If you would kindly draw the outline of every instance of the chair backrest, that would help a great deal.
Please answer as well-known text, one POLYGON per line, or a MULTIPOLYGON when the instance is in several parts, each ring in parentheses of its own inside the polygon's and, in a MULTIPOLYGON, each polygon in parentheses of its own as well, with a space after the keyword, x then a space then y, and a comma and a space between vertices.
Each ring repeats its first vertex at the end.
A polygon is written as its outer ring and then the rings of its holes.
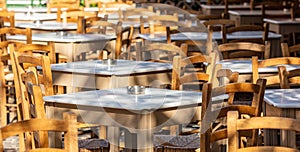
MULTIPOLYGON (((224 0, 225 5, 224 14, 224 18, 229 18, 229 14, 228 11, 230 10, 229 6, 232 5, 249 5, 249 8, 246 8, 250 10, 250 1, 252 0, 224 0)), ((242 9, 241 7, 240 9, 242 9)))
POLYGON ((137 51, 137 60, 141 61, 141 60, 145 61, 162 62, 172 63, 173 59, 174 56, 178 55, 183 56, 185 57, 187 52, 187 46, 184 44, 183 43, 180 47, 172 44, 162 43, 152 43, 142 47, 140 51, 137 51))
POLYGON ((120 21, 116 24, 111 22, 99 20, 95 21, 91 21, 88 23, 84 18, 82 22, 83 24, 83 33, 94 33, 107 34, 114 35, 116 36, 115 51, 113 58, 119 58, 122 52, 122 47, 130 48, 129 47, 132 39, 133 33, 133 26, 128 27, 124 28, 122 26, 122 22, 120 21), (127 36, 127 37, 124 36, 128 35, 127 36))
POLYGON ((166 31, 166 27, 172 27, 177 28, 178 26, 178 17, 175 13, 175 15, 160 15, 150 16, 147 18, 143 18, 143 16, 141 16, 140 21, 140 32, 143 34, 153 34, 156 32, 164 32, 166 31), (147 28, 145 25, 145 23, 147 23, 149 24, 147 28))
POLYGON ((294 20, 299 17, 300 17, 299 2, 292 2, 291 5, 291 10, 290 8, 291 15, 291 19, 294 20))
POLYGON ((290 4, 287 3, 283 1, 265 1, 267 2, 262 2, 261 6, 262 6, 261 10, 262 14, 262 21, 265 18, 289 18, 292 16, 289 14, 280 14, 268 13, 269 10, 274 10, 283 11, 285 9, 289 9, 291 8, 290 4))
POLYGON ((87 18, 88 17, 97 17, 98 13, 97 11, 93 12, 83 11, 85 10, 79 9, 72 9, 62 10, 62 8, 59 8, 57 12, 57 21, 60 22, 66 23, 69 22, 73 22, 77 23, 78 22, 78 18, 81 17, 87 18))
POLYGON ((300 52, 300 44, 292 45, 293 46, 288 46, 288 44, 286 43, 281 43, 281 48, 283 57, 291 57, 289 56, 294 57, 298 57, 300 52))
MULTIPOLYGON (((59 132, 63 133, 64 137, 64 148, 60 150, 63 151, 67 152, 74 151, 78 151, 78 132, 76 126, 77 120, 77 116, 73 114, 69 114, 65 113, 63 115, 63 120, 47 119, 46 118, 40 119, 32 119, 15 122, 1 128, 0 131, 0 151, 4 151, 4 146, 3 144, 4 140, 10 137, 14 136, 19 135, 36 132, 45 132, 43 131, 59 132)), ((35 147, 37 148, 31 149, 21 149, 21 147, 20 146, 20 151, 54 151, 58 151, 58 149, 56 148, 51 148, 47 146, 42 145, 41 148, 35 147)), ((24 138, 25 141, 29 140, 28 138, 24 138)))
POLYGON ((223 29, 221 28, 226 28, 236 26, 237 24, 237 22, 233 20, 225 19, 212 19, 210 20, 204 21, 203 23, 206 27, 210 26, 212 31, 220 31, 223 29))
POLYGON ((292 87, 293 86, 299 86, 300 82, 300 69, 296 69, 288 71, 286 68, 286 66, 280 66, 278 67, 279 73, 280 83, 280 87, 283 89, 288 89, 292 87))
MULTIPOLYGON (((211 143, 220 140, 228 138, 227 133, 227 128, 221 128, 225 125, 220 124, 215 127, 211 124, 218 123, 219 118, 225 118, 228 111, 234 110, 238 110, 241 115, 248 115, 252 117, 260 116, 262 111, 262 107, 264 95, 266 80, 260 78, 256 84, 243 82, 239 83, 232 83, 225 85, 219 87, 213 88, 211 83, 205 83, 203 87, 202 96, 201 121, 202 119, 201 125, 201 129, 200 146, 201 152, 208 152, 212 151, 211 143), (232 103, 227 103, 232 100, 230 94, 242 93, 252 93, 252 99, 250 103, 241 105, 234 102, 232 103), (226 93, 229 99, 224 96, 226 93)), ((251 139, 248 144, 255 145, 257 142, 258 135, 256 129, 251 131, 245 132, 244 136, 252 138, 251 139)))
MULTIPOLYGON (((9 46, 11 53, 10 55, 12 64, 12 69, 15 74, 14 78, 16 94, 17 102, 21 102, 25 99, 23 99, 22 90, 26 90, 23 78, 23 76, 26 72, 27 69, 30 69, 31 71, 35 71, 36 75, 38 75, 37 78, 37 84, 42 85, 44 86, 45 94, 46 95, 54 95, 53 91, 52 76, 51 70, 50 67, 50 61, 49 57, 43 55, 39 55, 39 56, 35 55, 30 52, 26 54, 23 52, 19 52, 15 51, 15 49, 13 45, 9 46), (38 69, 37 68, 38 66, 42 68, 42 73, 37 73, 38 69)), ((22 48, 19 48, 18 51, 22 51, 22 48)), ((26 46, 24 47, 25 49, 23 50, 26 50, 26 46)))
POLYGON ((282 146, 251 146, 243 147, 239 146, 241 143, 240 136, 242 131, 252 129, 276 129, 288 131, 294 131, 299 132, 300 130, 300 121, 295 119, 290 118, 278 117, 254 117, 247 119, 240 119, 239 116, 239 112, 237 111, 229 111, 227 115, 227 123, 228 127, 227 131, 228 137, 228 151, 233 152, 242 151, 240 152, 253 151, 265 151, 280 152, 284 151, 299 152, 299 150, 295 148, 288 147, 282 146))
MULTIPOLYGON (((119 13, 118 10, 122 8, 122 9, 134 6, 132 4, 132 3, 121 2, 117 1, 114 1, 110 2, 98 2, 99 13, 105 14, 114 13, 118 12, 119 13)), ((122 14, 120 14, 118 14, 120 15, 122 14)))
POLYGON ((259 71, 260 68, 265 68, 274 66, 285 65, 300 65, 300 58, 296 57, 280 57, 267 59, 261 60, 259 61, 257 56, 253 56, 252 59, 252 78, 253 82, 255 82, 260 78, 268 79, 267 80, 267 85, 271 87, 279 87, 280 83, 278 72, 274 72, 276 73, 273 75, 264 76, 260 76, 259 71))
MULTIPOLYGON (((9 27, 15 27, 15 13, 11 11, 3 10, 1 11, 0 12, 0 20, 1 18, 4 22, 4 23, 8 22, 9 23, 9 27)), ((1 6, 1 1, 0 4, 1 6)))
POLYGON ((269 48, 270 48, 269 45, 271 44, 267 43, 266 45, 252 42, 230 42, 232 43, 227 43, 221 44, 218 46, 218 50, 222 53, 223 57, 223 59, 244 59, 248 58, 249 59, 253 56, 259 56, 261 60, 262 59, 266 59, 269 58, 270 51, 269 48))
POLYGON ((121 10, 121 16, 119 16, 119 19, 122 21, 128 21, 139 22, 140 20, 140 16, 147 17, 145 16, 149 17, 147 16, 152 16, 156 15, 156 14, 153 9, 154 8, 150 6, 146 8, 129 8, 131 7, 124 9, 126 10, 123 10, 119 9, 120 12, 121 10))
POLYGON ((268 41, 269 28, 269 24, 268 23, 264 23, 263 26, 257 25, 242 25, 234 27, 224 28, 222 30, 223 33, 225 33, 222 38, 222 42, 224 43, 233 42, 253 42, 263 44, 266 42, 264 41, 268 41), (252 38, 242 39, 228 40, 227 36, 229 35, 227 34, 237 34, 240 32, 261 32, 262 36, 261 38, 252 38))
POLYGON ((51 13, 51 8, 56 8, 60 9, 58 8, 74 9, 79 9, 80 7, 80 0, 49 0, 47 3, 47 13, 51 13))
POLYGON ((197 55, 188 57, 176 56, 174 57, 173 61, 172 78, 171 89, 174 90, 187 90, 201 91, 203 83, 210 82, 212 81, 213 72, 213 68, 215 64, 215 60, 216 56, 215 53, 211 53, 210 56, 204 55, 197 55))
POLYGON ((31 44, 32 42, 32 32, 30 28, 23 29, 11 27, 2 27, 4 28, 0 28, 1 41, 7 41, 6 35, 10 34, 12 35, 16 34, 17 35, 24 35, 26 38, 26 42, 27 44, 31 44))
POLYGON ((77 33, 82 34, 84 34, 84 32, 88 32, 86 30, 92 22, 101 21, 107 21, 108 19, 108 15, 103 16, 105 17, 88 17, 86 18, 82 16, 78 16, 78 20, 77 27, 78 27, 77 29, 77 33))

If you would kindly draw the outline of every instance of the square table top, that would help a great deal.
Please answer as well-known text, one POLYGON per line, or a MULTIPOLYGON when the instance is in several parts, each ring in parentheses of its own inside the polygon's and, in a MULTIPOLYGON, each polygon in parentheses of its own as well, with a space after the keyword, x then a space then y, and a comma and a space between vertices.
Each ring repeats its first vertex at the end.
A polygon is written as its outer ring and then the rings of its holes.
POLYGON ((293 20, 289 18, 290 19, 280 18, 276 18, 272 19, 264 18, 263 21, 269 23, 281 25, 287 24, 292 25, 300 25, 300 18, 295 18, 297 19, 293 20))
POLYGON ((118 109, 127 110, 135 112, 154 111, 160 109, 171 108, 185 106, 190 106, 192 107, 201 104, 201 98, 202 94, 201 92, 187 91, 181 91, 164 89, 150 88, 145 88, 145 93, 137 95, 128 94, 126 87, 119 88, 104 90, 99 90, 79 92, 75 93, 65 94, 50 96, 45 96, 44 99, 46 102, 56 104, 54 103, 65 104, 76 104, 80 110, 80 106, 87 107, 98 107, 118 109))
MULTIPOLYGON (((207 40, 207 37, 208 33, 206 32, 180 32, 182 33, 171 34, 171 39, 174 40, 207 40)), ((231 34, 227 34, 227 39, 236 39, 255 38, 261 38, 263 34, 262 32, 256 31, 244 31, 242 32, 236 32, 231 34)), ((146 40, 153 41, 166 41, 166 34, 164 33, 157 33, 153 34, 139 34, 137 35, 146 40)), ((222 40, 222 33, 220 32, 213 32, 213 39, 218 41, 222 40)), ((282 37, 280 36, 282 35, 270 32, 269 33, 269 39, 278 39, 282 37)))
MULTIPOLYGON (((114 35, 96 34, 76 34, 70 33, 54 32, 48 33, 36 33, 32 34, 32 40, 34 41, 45 42, 49 42, 68 43, 77 43, 86 42, 103 41, 107 41, 116 38, 116 36, 114 35)), ((27 38, 23 35, 9 35, 8 34, 7 39, 24 41, 27 38)))
POLYGON ((265 92, 264 100, 269 104, 279 108, 300 108, 300 89, 267 89, 265 92))
POLYGON ((51 21, 51 20, 55 21, 57 19, 57 15, 55 14, 39 13, 16 13, 15 16, 15 20, 18 21, 51 21))
POLYGON ((172 64, 167 63, 149 62, 143 61, 121 60, 117 60, 117 61, 116 65, 111 65, 103 64, 103 61, 99 60, 95 60, 91 61, 86 61, 72 62, 60 64, 52 64, 51 66, 51 70, 53 71, 60 72, 58 71, 64 72, 77 73, 86 74, 107 75, 111 76, 112 75, 116 76, 127 75, 142 73, 148 73, 160 71, 172 70, 172 64))
POLYGON ((77 24, 75 23, 67 23, 65 24, 61 22, 38 22, 34 23, 30 22, 17 22, 16 24, 15 22, 15 27, 22 28, 31 28, 33 30, 50 31, 76 31, 77 29, 77 24))
MULTIPOLYGON (((216 64, 220 64, 222 65, 222 69, 230 69, 235 72, 235 71, 240 73, 241 74, 252 74, 252 61, 251 59, 249 60, 223 60, 216 63, 216 64)), ((274 73, 278 72, 278 70, 277 68, 279 65, 275 66, 271 66, 271 67, 260 68, 258 69, 259 73, 274 73)), ((300 65, 285 65, 288 71, 291 70, 300 68, 300 65)))
MULTIPOLYGON (((228 13, 232 15, 245 16, 260 16, 262 15, 262 11, 260 10, 229 10, 228 13)), ((270 14, 279 15, 283 14, 290 15, 290 12, 288 11, 281 10, 283 11, 277 10, 267 10, 267 13, 270 14)))

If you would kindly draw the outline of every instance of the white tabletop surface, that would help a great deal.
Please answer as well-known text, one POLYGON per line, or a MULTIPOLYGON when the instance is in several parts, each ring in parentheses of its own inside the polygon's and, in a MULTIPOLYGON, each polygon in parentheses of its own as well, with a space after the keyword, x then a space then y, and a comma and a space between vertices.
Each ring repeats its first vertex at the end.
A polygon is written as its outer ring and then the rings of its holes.
MULTIPOLYGON (((207 9, 225 9, 225 5, 213 5, 201 4, 201 7, 207 9)), ((234 9, 240 9, 238 8, 243 9, 249 8, 250 10, 250 8, 249 4, 246 4, 242 5, 229 5, 229 8, 234 9)))
MULTIPOLYGON (((239 72, 241 74, 248 74, 252 73, 252 60, 223 60, 218 62, 215 64, 220 64, 222 65, 222 69, 231 69, 233 71, 239 72)), ((273 73, 278 72, 277 66, 273 66, 271 67, 260 68, 257 70, 261 73, 273 73)), ((300 64, 299 66, 295 65, 285 65, 288 71, 291 70, 295 69, 300 68, 300 64)))
POLYGON ((262 20, 265 22, 275 24, 287 24, 292 25, 290 24, 295 24, 299 25, 300 23, 300 18, 296 18, 295 20, 289 19, 278 18, 276 19, 277 18, 273 19, 268 19, 266 18, 262 20))
POLYGON ((101 60, 97 61, 96 60, 94 61, 88 61, 72 62, 61 64, 52 64, 51 67, 52 71, 59 71, 77 73, 89 74, 110 75, 126 75, 139 73, 152 72, 158 71, 171 70, 172 68, 172 64, 166 63, 151 62, 141 61, 121 60, 117 60, 117 61, 116 65, 111 65, 103 64, 101 60))
MULTIPOLYGON (((203 32, 180 32, 182 33, 171 34, 171 39, 174 40, 207 40, 207 33, 203 32)), ((255 38, 261 38, 263 34, 262 32, 252 31, 246 31, 244 32, 236 32, 232 34, 227 34, 227 39, 236 39, 255 38)), ((166 39, 166 34, 163 34, 159 33, 157 34, 139 34, 140 37, 146 40, 153 41, 165 41, 166 39)), ((222 36, 221 32, 214 32, 213 35, 213 39, 216 40, 222 40, 222 36)), ((281 36, 282 35, 270 32, 269 33, 269 37, 270 39, 274 39, 281 38, 281 36)))
POLYGON ((264 100, 269 104, 280 108, 300 108, 300 89, 267 89, 265 92, 264 100))
MULTIPOLYGON (((262 15, 262 11, 260 10, 229 10, 228 13, 230 14, 244 16, 260 16, 262 15)), ((275 10, 267 10, 267 13, 270 14, 278 15, 283 14, 290 15, 290 11, 285 11, 281 10, 283 11, 275 10)))
MULTIPOLYGON (((95 41, 108 40, 113 39, 117 36, 112 35, 96 34, 73 34, 69 33, 66 35, 61 35, 61 32, 54 32, 50 33, 37 33, 32 34, 32 40, 35 41, 43 42, 47 42, 51 41, 52 42, 71 43, 90 42, 95 41)), ((9 35, 8 34, 7 39, 15 40, 19 40, 23 41, 26 39, 24 35, 9 35)))
POLYGON ((18 21, 43 21, 56 20, 57 16, 56 14, 52 14, 40 13, 34 13, 30 14, 24 13, 16 13, 15 16, 15 20, 18 21))
POLYGON ((76 93, 66 94, 51 96, 47 96, 43 98, 47 102, 59 103, 68 104, 76 104, 80 109, 80 106, 97 107, 101 107, 119 109, 126 109, 132 111, 139 112, 148 111, 153 111, 157 109, 161 109, 165 108, 185 106, 195 106, 201 103, 201 98, 202 94, 201 92, 187 91, 179 91, 163 89, 150 88, 146 88, 144 94, 137 95, 127 94, 127 87, 119 88, 105 90, 101 90, 80 92, 76 93))
POLYGON ((64 24, 61 22, 41 22, 43 23, 38 22, 34 23, 30 22, 17 22, 16 24, 15 22, 15 27, 22 28, 30 28, 34 30, 38 30, 51 31, 65 31, 76 30, 77 28, 77 24, 75 23, 68 23, 64 24))

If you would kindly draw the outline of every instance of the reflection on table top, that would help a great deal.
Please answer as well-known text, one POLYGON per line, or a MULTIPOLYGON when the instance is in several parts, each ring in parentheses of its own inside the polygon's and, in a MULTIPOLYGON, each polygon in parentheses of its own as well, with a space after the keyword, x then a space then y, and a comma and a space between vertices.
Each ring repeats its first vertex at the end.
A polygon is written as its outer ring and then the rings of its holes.
POLYGON ((41 22, 43 23, 38 22, 34 23, 30 22, 17 22, 16 24, 15 22, 15 27, 22 28, 30 28, 34 30, 52 31, 65 31, 76 30, 77 28, 77 24, 75 23, 68 23, 64 24, 61 22, 41 22))
POLYGON ((279 108, 300 108, 300 89, 267 89, 265 92, 264 100, 269 104, 279 108))
MULTIPOLYGON (((171 39, 174 40, 207 40, 207 33, 205 32, 180 32, 182 33, 171 34, 171 39)), ((263 34, 262 32, 254 31, 245 31, 243 32, 238 32, 231 34, 227 34, 227 39, 235 39, 254 38, 261 38, 263 34)), ((166 39, 166 34, 156 33, 158 34, 139 34, 140 37, 146 40, 153 41, 165 41, 166 39)), ((220 32, 214 32, 213 35, 213 39, 216 40, 222 40, 222 33, 220 32)), ((270 39, 277 39, 282 37, 280 36, 282 35, 270 32, 269 31, 269 35, 268 35, 270 39)))
MULTIPOLYGON (((262 11, 260 10, 229 10, 228 13, 233 15, 248 16, 260 16, 262 15, 262 11)), ((290 11, 285 11, 281 10, 283 11, 277 10, 267 10, 266 13, 271 14, 278 15, 276 14, 280 15, 283 14, 290 15, 290 11)))
MULTIPOLYGON (((87 42, 109 40, 113 39, 117 36, 112 35, 96 34, 78 34, 59 32, 53 32, 51 33, 37 33, 32 34, 32 40, 35 41, 44 42, 48 42, 52 41, 53 42, 70 43, 74 43, 87 42)), ((27 38, 23 35, 11 35, 7 36, 7 39, 15 40, 19 40, 23 41, 27 38)))
POLYGON ((290 19, 280 18, 268 19, 266 18, 262 20, 265 22, 275 24, 291 24, 289 25, 293 24, 298 25, 300 24, 300 18, 296 18, 295 20, 290 19))
POLYGON ((141 73, 154 72, 160 71, 171 70, 172 68, 172 64, 166 63, 151 62, 141 61, 121 60, 117 60, 117 61, 116 65, 111 65, 103 64, 103 61, 99 60, 99 61, 94 60, 96 61, 88 61, 72 62, 61 64, 55 64, 51 65, 52 72, 53 71, 59 72, 59 71, 63 72, 80 73, 87 74, 108 75, 128 75, 141 73))
POLYGON ((119 109, 124 109, 136 112, 140 112, 147 111, 147 112, 154 111, 158 109, 179 107, 182 106, 195 106, 201 103, 201 99, 202 93, 198 92, 190 91, 179 91, 163 89, 149 88, 145 88, 145 93, 137 95, 128 94, 126 87, 122 88, 119 88, 104 90, 88 91, 61 95, 49 96, 44 97, 44 101, 48 102, 66 104, 76 104, 80 110, 80 106, 95 107, 101 107, 119 109))
MULTIPOLYGON (((231 69, 232 71, 236 71, 240 73, 241 74, 252 74, 252 60, 223 60, 218 62, 215 64, 220 64, 222 65, 222 69, 231 69)), ((273 73, 278 72, 277 66, 271 66, 273 67, 259 68, 258 72, 259 71, 261 73, 273 73)), ((288 71, 291 70, 295 69, 300 68, 300 66, 294 65, 284 65, 286 66, 288 71)))

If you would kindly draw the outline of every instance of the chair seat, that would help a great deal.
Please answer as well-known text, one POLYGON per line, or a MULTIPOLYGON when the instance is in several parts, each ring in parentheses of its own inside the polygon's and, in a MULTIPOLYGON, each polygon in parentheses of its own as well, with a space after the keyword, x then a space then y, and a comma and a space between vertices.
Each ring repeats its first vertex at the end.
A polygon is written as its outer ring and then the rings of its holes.
POLYGON ((200 147, 200 135, 198 134, 192 134, 190 135, 184 136, 180 136, 162 135, 154 135, 153 140, 155 148, 169 148, 176 149, 195 150, 200 147))
POLYGON ((110 149, 110 144, 107 140, 103 139, 82 139, 84 140, 79 140, 78 143, 79 148, 81 152, 86 150, 98 150, 104 152, 108 152, 110 149))

